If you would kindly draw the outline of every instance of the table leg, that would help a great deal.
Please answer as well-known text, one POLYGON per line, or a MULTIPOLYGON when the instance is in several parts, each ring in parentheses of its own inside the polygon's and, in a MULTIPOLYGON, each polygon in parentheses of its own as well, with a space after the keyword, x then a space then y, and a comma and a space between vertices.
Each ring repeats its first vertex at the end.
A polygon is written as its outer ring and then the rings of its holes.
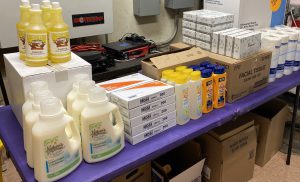
POLYGON ((290 136, 288 148, 288 151, 286 163, 288 165, 290 165, 291 155, 292 155, 293 141, 295 126, 297 114, 299 102, 299 96, 300 86, 297 86, 296 91, 296 97, 294 103, 293 113, 291 127, 290 132, 290 136))
POLYGON ((1 71, 0 72, 0 85, 3 97, 5 105, 9 105, 9 103, 6 91, 3 79, 1 71))

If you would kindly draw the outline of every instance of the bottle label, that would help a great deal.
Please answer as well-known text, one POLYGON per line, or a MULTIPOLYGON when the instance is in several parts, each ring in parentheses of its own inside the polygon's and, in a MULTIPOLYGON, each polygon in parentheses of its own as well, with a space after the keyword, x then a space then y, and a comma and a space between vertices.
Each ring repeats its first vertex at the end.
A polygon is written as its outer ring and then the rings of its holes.
POLYGON ((189 103, 188 96, 189 98, 188 86, 185 90, 184 88, 182 94, 183 102, 183 120, 187 120, 185 119, 189 118, 189 103))
POLYGON ((42 34, 33 34, 27 33, 25 37, 26 37, 26 56, 32 58, 47 58, 48 56, 47 36, 47 34, 46 33, 42 34))
POLYGON ((18 30, 18 38, 19 52, 23 54, 25 54, 26 50, 25 45, 25 31, 23 30, 18 30))
POLYGON ((45 163, 46 173, 48 178, 50 179, 65 173, 76 165, 80 162, 80 159, 79 150, 77 151, 72 155, 67 151, 67 148, 63 138, 64 137, 58 136, 55 137, 47 139, 44 141, 44 145, 45 159, 46 159, 45 163))
MULTIPOLYGON (((112 138, 108 130, 102 126, 102 122, 98 122, 89 125, 89 130, 90 150, 90 154, 92 159, 96 159, 103 158, 110 155, 118 150, 122 147, 121 144, 121 137, 119 137, 115 140, 117 141, 112 141, 112 138)), ((105 121, 108 122, 110 121, 105 121)))
POLYGON ((218 79, 218 89, 217 87, 218 91, 217 91, 218 93, 218 106, 223 106, 225 103, 226 86, 226 78, 224 77, 222 77, 218 79))
POLYGON ((56 55, 65 55, 70 53, 70 39, 69 32, 67 31, 63 32, 50 32, 49 36, 50 46, 50 50, 51 54, 56 55))
POLYGON ((197 108, 196 112, 198 116, 199 115, 202 113, 202 87, 200 84, 196 86, 197 101, 197 103, 196 101, 197 106, 196 108, 197 108))
POLYGON ((208 111, 212 110, 213 108, 213 84, 212 79, 210 82, 209 80, 206 84, 207 92, 207 99, 206 106, 208 111))

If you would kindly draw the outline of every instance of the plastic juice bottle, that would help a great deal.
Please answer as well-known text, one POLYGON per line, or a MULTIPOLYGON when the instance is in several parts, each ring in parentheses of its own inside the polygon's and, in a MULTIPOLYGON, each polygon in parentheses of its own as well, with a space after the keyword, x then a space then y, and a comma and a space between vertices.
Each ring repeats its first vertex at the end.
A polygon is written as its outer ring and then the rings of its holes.
POLYGON ((42 18, 42 12, 39 4, 32 4, 32 8, 30 11, 30 17, 29 24, 25 31, 26 33, 26 42, 25 40, 26 54, 25 60, 26 65, 35 67, 38 66, 43 66, 47 65, 48 61, 48 47, 47 30, 43 23, 42 18))
POLYGON ((175 68, 176 73, 177 72, 181 72, 186 69, 187 69, 187 66, 179 66, 175 68))
POLYGON ((208 69, 201 71, 202 81, 202 113, 208 113, 212 111, 213 109, 213 83, 212 70, 208 69))
POLYGON ((225 106, 226 100, 226 89, 227 75, 223 66, 216 66, 214 70, 213 79, 214 90, 214 94, 213 99, 214 97, 214 103, 213 101, 214 108, 221 108, 225 106))
POLYGON ((72 105, 72 111, 71 115, 73 118, 76 126, 79 132, 80 130, 81 132, 80 127, 80 119, 81 113, 83 109, 86 105, 88 100, 88 93, 91 88, 95 87, 95 82, 93 81, 83 81, 79 83, 79 87, 77 96, 72 105))
POLYGON ((81 140, 79 132, 76 127, 72 117, 68 116, 62 111, 60 103, 58 99, 54 98, 50 98, 42 101, 40 106, 41 112, 38 120, 32 129, 33 142, 34 170, 34 174, 37 181, 41 181, 46 182, 51 181, 55 181, 67 175, 76 169, 80 164, 82 160, 81 144, 81 140), (71 138, 68 136, 66 131, 68 127, 71 128, 71 138))
POLYGON ((64 22, 62 14, 62 9, 59 2, 53 2, 52 4, 52 8, 51 13, 52 17, 51 26, 48 31, 49 31, 49 35, 50 53, 50 58, 51 62, 56 63, 60 63, 67 62, 71 60, 70 39, 69 30, 68 25, 64 22))
POLYGON ((162 70, 162 75, 161 80, 162 82, 167 83, 168 77, 171 73, 174 73, 174 70, 164 70, 163 72, 162 70))
POLYGON ((52 8, 50 0, 43 0, 42 3, 41 7, 42 11, 42 18, 45 26, 48 30, 51 26, 51 10, 52 8))
POLYGON ((102 161, 111 157, 115 155, 121 151, 125 147, 124 130, 124 124, 119 109, 116 105, 109 102, 104 88, 96 87, 89 91, 89 97, 87 105, 84 108, 81 114, 81 130, 83 153, 83 157, 86 162, 91 163, 102 161))
POLYGON ((176 104, 177 122, 178 125, 183 125, 187 123, 190 119, 189 106, 189 91, 188 80, 186 75, 180 75, 176 78, 175 82, 176 82, 175 86, 176 104))
POLYGON ((46 90, 38 92, 34 95, 34 102, 32 105, 32 109, 26 114, 25 119, 23 125, 23 135, 25 148, 26 152, 27 163, 31 168, 35 167, 33 165, 33 160, 32 141, 32 128, 36 122, 37 122, 40 111, 40 102, 48 98, 54 97, 53 96, 53 95, 49 90, 46 90))
POLYGON ((190 112, 190 118, 193 119, 197 119, 201 117, 202 115, 202 89, 201 72, 199 71, 195 71, 190 74, 189 88, 189 94, 190 112))
POLYGON ((17 24, 16 26, 18 35, 18 42, 20 57, 21 60, 25 61, 26 54, 25 41, 25 31, 29 24, 30 12, 30 4, 29 0, 21 0, 20 13, 20 20, 17 24))
POLYGON ((67 110, 70 115, 72 114, 72 105, 77 96, 79 87, 79 82, 83 81, 87 80, 86 81, 90 80, 90 79, 89 75, 85 74, 78 74, 74 76, 73 88, 72 89, 68 94, 67 97, 67 110))
POLYGON ((171 73, 168 78, 167 84, 171 85, 175 85, 175 81, 177 77, 177 76, 181 75, 177 72, 173 72, 175 73, 171 73))

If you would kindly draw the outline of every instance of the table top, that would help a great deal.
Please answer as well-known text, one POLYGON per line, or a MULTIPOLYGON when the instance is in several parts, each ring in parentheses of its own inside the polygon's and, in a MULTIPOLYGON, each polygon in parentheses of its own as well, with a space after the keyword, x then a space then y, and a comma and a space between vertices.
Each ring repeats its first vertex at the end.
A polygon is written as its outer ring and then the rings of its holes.
MULTIPOLYGON (((168 130, 149 139, 134 146, 127 143, 125 147, 120 153, 113 157, 102 162, 91 164, 84 162, 71 174, 61 179, 60 181, 74 182, 79 181, 93 181, 98 180, 103 181, 107 181, 123 173, 133 169, 171 150, 200 135, 205 133, 214 128, 234 119, 238 116, 248 112, 258 106, 278 96, 294 87, 300 84, 300 71, 277 80, 265 88, 246 97, 232 104, 228 104, 222 109, 215 110, 211 113, 203 115, 199 120, 192 120, 187 124, 183 126, 176 126, 168 130)), ((34 171, 27 166, 25 152, 23 146, 23 138, 22 129, 19 124, 12 111, 10 106, 0 108, 0 136, 4 143, 7 150, 10 152, 12 160, 16 167, 23 181, 34 181, 34 171)))

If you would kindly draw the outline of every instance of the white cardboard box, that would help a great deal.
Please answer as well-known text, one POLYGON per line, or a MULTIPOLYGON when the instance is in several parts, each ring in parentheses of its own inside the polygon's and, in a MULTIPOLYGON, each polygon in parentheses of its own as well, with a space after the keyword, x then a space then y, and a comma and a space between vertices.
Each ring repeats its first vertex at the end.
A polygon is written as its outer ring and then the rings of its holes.
POLYGON ((189 29, 185 28, 182 29, 182 34, 185 36, 192 38, 195 38, 196 34, 196 31, 194 30, 189 29))
MULTIPOLYGON (((123 117, 125 117, 129 119, 134 118, 147 113, 158 109, 161 107, 163 107, 169 105, 173 103, 175 103, 175 95, 172 95, 172 96, 165 98, 162 99, 145 105, 129 110, 125 108, 121 107, 119 107, 120 113, 121 113, 123 117)), ((117 104, 116 102, 115 104, 117 104)))
POLYGON ((15 114, 22 127, 22 106, 26 99, 29 89, 30 83, 37 81, 45 81, 49 84, 49 88, 55 96, 62 100, 65 107, 67 94, 71 91, 73 83, 74 76, 81 73, 88 74, 92 77, 91 65, 76 55, 72 53, 72 58, 70 62, 65 63, 50 65, 42 67, 29 67, 24 64, 24 62, 19 59, 19 53, 13 53, 9 54, 5 54, 4 59, 6 71, 7 80, 8 82, 6 87, 10 103, 15 114))
POLYGON ((168 122, 151 129, 143 133, 137 135, 133 137, 132 137, 125 133, 126 140, 132 144, 133 145, 134 145, 141 142, 158 134, 172 127, 176 126, 176 119, 173 119, 168 122))
POLYGON ((203 24, 197 24, 196 27, 196 31, 202 32, 205 33, 212 33, 218 31, 225 30, 223 29, 228 29, 233 27, 233 23, 224 23, 226 24, 221 24, 212 26, 203 24))
POLYGON ((199 47, 205 50, 206 50, 210 51, 211 49, 211 43, 208 43, 200 40, 196 40, 196 47, 199 47))
POLYGON ((212 46, 211 51, 214 53, 218 53, 218 49, 220 36, 221 33, 224 33, 232 31, 237 30, 236 28, 232 28, 228 29, 212 33, 212 46))
POLYGON ((192 30, 196 30, 196 23, 195 22, 185 21, 187 20, 182 20, 182 26, 183 28, 187 28, 192 30))
POLYGON ((199 40, 207 42, 211 42, 212 40, 212 34, 210 33, 206 33, 196 32, 196 40, 199 40))
POLYGON ((127 109, 132 109, 161 99, 169 96, 174 95, 174 87, 172 86, 159 81, 153 81, 142 84, 129 88, 120 91, 114 92, 111 94, 111 98, 112 102, 118 103, 118 105, 126 108, 127 109))
POLYGON ((192 46, 196 45, 196 41, 195 38, 191 38, 183 35, 182 42, 183 40, 183 43, 191 45, 194 45, 192 46))
POLYGON ((237 29, 235 30, 223 33, 220 34, 219 39, 218 54, 225 55, 225 49, 227 37, 229 35, 237 33, 241 31, 241 29, 237 29))
POLYGON ((225 49, 225 55, 229 57, 232 57, 233 52, 233 48, 234 42, 235 37, 248 33, 252 32, 251 31, 244 29, 242 30, 245 30, 234 34, 231 34, 227 36, 227 37, 225 49))
POLYGON ((257 52, 261 49, 261 33, 257 32, 251 32, 253 33, 246 34, 236 37, 235 38, 234 43, 233 58, 236 59, 241 59, 249 56, 257 52))
POLYGON ((169 105, 156 110, 150 112, 142 115, 135 118, 128 119, 128 118, 123 117, 124 124, 132 128, 157 118, 163 115, 171 112, 176 110, 176 108, 175 103, 169 105))
POLYGON ((176 118, 176 111, 173 111, 157 118, 142 124, 135 127, 131 127, 127 125, 125 125, 125 131, 129 136, 133 136, 137 135, 146 131, 162 124, 171 120, 177 119, 176 118))

